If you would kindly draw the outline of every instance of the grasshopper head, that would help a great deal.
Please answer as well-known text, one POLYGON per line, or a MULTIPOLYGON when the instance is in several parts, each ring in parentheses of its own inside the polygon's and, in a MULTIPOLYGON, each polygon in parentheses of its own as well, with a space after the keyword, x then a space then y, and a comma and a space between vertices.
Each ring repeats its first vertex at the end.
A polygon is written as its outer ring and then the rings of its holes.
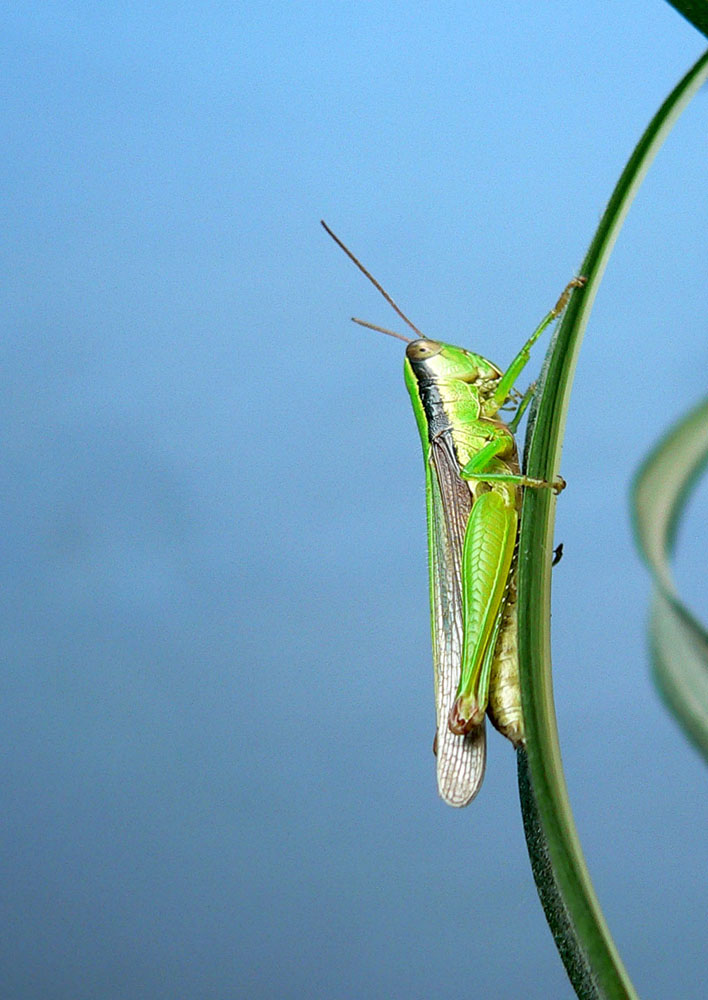
POLYGON ((500 378, 502 373, 496 366, 482 357, 464 349, 425 338, 410 341, 406 349, 406 356, 413 369, 435 379, 456 379, 468 383, 489 382, 500 378))

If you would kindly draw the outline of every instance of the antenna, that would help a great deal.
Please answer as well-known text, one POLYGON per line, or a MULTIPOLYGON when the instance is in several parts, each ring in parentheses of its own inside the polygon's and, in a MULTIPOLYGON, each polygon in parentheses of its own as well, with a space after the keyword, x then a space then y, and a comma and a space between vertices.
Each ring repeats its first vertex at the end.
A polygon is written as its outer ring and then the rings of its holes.
MULTIPOLYGON (((325 230, 357 267, 369 280, 380 293, 399 316, 420 338, 424 339, 424 335, 408 318, 397 305, 393 299, 339 238, 338 238, 322 219, 321 224, 325 230)), ((399 337, 401 336, 379 327, 376 327, 370 324, 362 323, 362 325, 369 326, 374 329, 399 337)), ((408 338, 400 338, 405 340, 408 338)))
POLYGON ((408 338, 399 333, 352 316, 351 321, 366 328, 371 329, 404 341, 408 343, 412 342, 411 338, 408 338))

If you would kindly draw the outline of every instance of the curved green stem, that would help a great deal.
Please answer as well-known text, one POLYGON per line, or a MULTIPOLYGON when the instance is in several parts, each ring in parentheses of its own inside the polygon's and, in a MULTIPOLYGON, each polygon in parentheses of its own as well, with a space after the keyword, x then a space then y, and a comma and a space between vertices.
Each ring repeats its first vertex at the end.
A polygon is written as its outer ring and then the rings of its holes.
MULTIPOLYGON (((526 753, 519 757, 520 790, 529 850, 542 902, 571 981, 580 997, 633 998, 637 996, 611 938, 589 876, 575 828, 563 774, 552 692, 550 645, 550 573, 555 505, 551 491, 527 490, 524 500, 519 550, 519 644, 522 696, 527 738, 526 753)), ((621 175, 581 268, 588 280, 584 291, 574 294, 548 354, 541 379, 535 418, 528 440, 526 473, 532 477, 552 481, 558 473, 565 421, 581 339, 606 264, 627 211, 652 160, 684 107, 708 77, 707 52, 674 89, 652 120, 621 175)))

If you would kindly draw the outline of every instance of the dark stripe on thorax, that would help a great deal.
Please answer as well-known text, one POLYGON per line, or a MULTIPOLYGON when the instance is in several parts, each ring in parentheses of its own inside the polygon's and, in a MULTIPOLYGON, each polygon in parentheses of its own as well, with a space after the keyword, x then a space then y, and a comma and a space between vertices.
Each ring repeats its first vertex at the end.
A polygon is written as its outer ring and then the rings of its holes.
POLYGON ((425 414, 428 427, 429 438, 430 442, 444 433, 453 430, 437 380, 428 372, 426 362, 417 362, 410 362, 413 373, 416 379, 420 400, 425 414))

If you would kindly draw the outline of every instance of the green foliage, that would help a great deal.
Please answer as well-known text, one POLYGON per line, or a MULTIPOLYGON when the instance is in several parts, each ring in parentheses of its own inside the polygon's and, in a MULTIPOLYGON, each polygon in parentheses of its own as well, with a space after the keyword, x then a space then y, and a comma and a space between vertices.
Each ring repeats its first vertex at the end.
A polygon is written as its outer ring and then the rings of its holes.
POLYGON ((669 561, 674 547, 677 528, 683 508, 708 459, 708 400, 704 400, 671 429, 645 460, 635 478, 632 494, 632 503, 637 544, 652 574, 654 591, 650 630, 655 680, 668 705, 683 728, 706 758, 708 758, 708 634, 678 597, 672 578, 669 561))
POLYGON ((700 31, 708 38, 708 2, 705 0, 668 0, 669 3, 700 31))
MULTIPOLYGON (((574 825, 563 774, 552 693, 550 646, 550 575, 555 499, 549 490, 529 490, 525 493, 519 548, 519 646, 523 710, 527 735, 526 752, 519 757, 520 794, 530 856, 542 903, 572 984, 580 998, 636 998, 636 994, 614 946, 592 886, 574 825)), ((677 85, 651 121, 621 175, 580 270, 588 279, 585 290, 573 296, 546 358, 537 396, 538 404, 530 422, 526 453, 526 472, 531 476, 550 481, 557 475, 566 415, 580 343, 603 272, 627 211, 652 160, 687 103, 708 77, 708 52, 677 85)))

